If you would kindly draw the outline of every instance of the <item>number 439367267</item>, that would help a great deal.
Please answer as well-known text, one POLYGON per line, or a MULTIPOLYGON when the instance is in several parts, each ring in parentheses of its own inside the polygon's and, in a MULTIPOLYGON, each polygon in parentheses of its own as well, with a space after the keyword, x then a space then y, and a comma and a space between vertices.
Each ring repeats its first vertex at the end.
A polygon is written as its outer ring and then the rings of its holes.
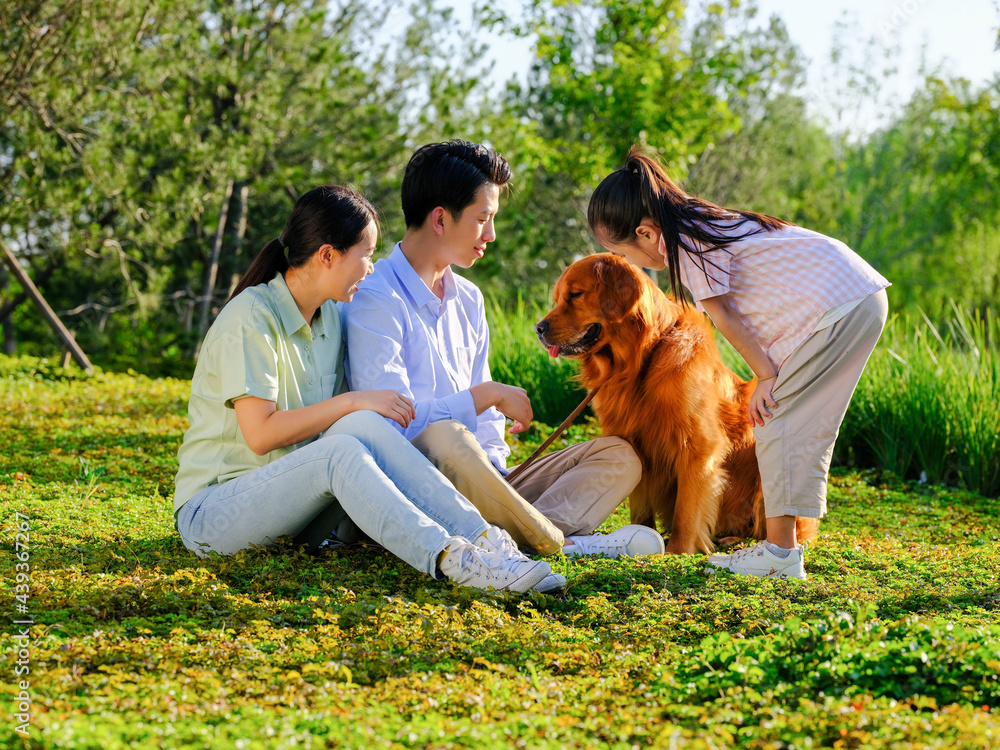
POLYGON ((16 516, 15 558, 17 558, 16 571, 15 599, 22 604, 26 604, 29 593, 29 517, 17 511, 16 516))

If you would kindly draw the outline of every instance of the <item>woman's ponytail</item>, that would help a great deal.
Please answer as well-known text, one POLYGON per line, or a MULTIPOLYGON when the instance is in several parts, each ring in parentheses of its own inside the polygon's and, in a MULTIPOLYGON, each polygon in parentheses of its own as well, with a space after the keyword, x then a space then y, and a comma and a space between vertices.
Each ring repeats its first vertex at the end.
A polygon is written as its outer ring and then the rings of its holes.
POLYGON ((301 268, 324 245, 329 245, 342 254, 360 241, 363 233, 373 221, 378 229, 378 217, 376 209, 360 192, 348 186, 322 185, 307 192, 296 201, 280 236, 266 244, 254 259, 229 298, 230 300, 249 287, 269 282, 279 273, 283 274, 290 268, 301 268))
POLYGON ((268 282, 277 274, 286 272, 289 266, 284 245, 280 236, 267 243, 253 260, 228 299, 230 300, 249 287, 268 282))
POLYGON ((679 255, 680 248, 691 249, 683 241, 679 228, 684 225, 684 214, 689 202, 689 196, 671 180, 660 163, 643 153, 638 146, 632 146, 627 158, 626 166, 636 178, 645 215, 655 221, 659 227, 665 251, 665 258, 671 290, 674 296, 682 305, 687 303, 681 288, 679 255))
POLYGON ((689 198, 668 176, 660 164, 642 152, 637 145, 630 149, 624 166, 604 179, 594 191, 588 209, 588 222, 593 234, 613 243, 633 244, 636 240, 635 230, 645 218, 651 219, 657 223, 666 248, 666 260, 671 288, 678 301, 684 304, 685 299, 681 291, 678 252, 680 241, 678 227, 680 216, 679 206, 685 206, 689 198))

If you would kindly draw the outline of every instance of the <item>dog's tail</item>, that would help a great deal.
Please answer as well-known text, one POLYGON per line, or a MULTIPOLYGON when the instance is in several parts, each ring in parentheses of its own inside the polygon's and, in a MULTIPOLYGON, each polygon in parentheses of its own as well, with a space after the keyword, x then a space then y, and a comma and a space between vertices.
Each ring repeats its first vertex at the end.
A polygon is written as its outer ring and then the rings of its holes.
POLYGON ((796 529, 797 539, 799 543, 810 541, 817 536, 820 520, 815 518, 798 517, 796 521, 796 529))

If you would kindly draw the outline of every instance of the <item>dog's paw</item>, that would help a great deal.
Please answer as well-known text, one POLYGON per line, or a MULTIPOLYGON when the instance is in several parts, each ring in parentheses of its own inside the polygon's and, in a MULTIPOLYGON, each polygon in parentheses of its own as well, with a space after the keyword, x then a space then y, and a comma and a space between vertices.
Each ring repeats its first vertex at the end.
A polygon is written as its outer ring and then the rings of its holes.
POLYGON ((738 536, 728 536, 716 540, 717 547, 727 547, 737 543, 743 540, 745 538, 738 536))

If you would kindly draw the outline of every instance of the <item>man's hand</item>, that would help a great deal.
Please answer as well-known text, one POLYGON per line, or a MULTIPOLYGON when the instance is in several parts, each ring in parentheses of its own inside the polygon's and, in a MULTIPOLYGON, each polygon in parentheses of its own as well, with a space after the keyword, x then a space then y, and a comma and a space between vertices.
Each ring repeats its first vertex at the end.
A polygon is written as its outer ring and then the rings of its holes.
POLYGON ((530 425, 533 415, 530 400, 525 389, 492 381, 488 381, 469 388, 474 400, 477 416, 490 407, 494 407, 504 415, 515 422, 509 432, 518 433, 527 430, 530 425))
POLYGON ((510 433, 519 433, 528 429, 533 417, 532 407, 525 389, 519 387, 496 383, 501 390, 500 400, 495 406, 500 412, 514 421, 513 425, 510 429, 510 433))

